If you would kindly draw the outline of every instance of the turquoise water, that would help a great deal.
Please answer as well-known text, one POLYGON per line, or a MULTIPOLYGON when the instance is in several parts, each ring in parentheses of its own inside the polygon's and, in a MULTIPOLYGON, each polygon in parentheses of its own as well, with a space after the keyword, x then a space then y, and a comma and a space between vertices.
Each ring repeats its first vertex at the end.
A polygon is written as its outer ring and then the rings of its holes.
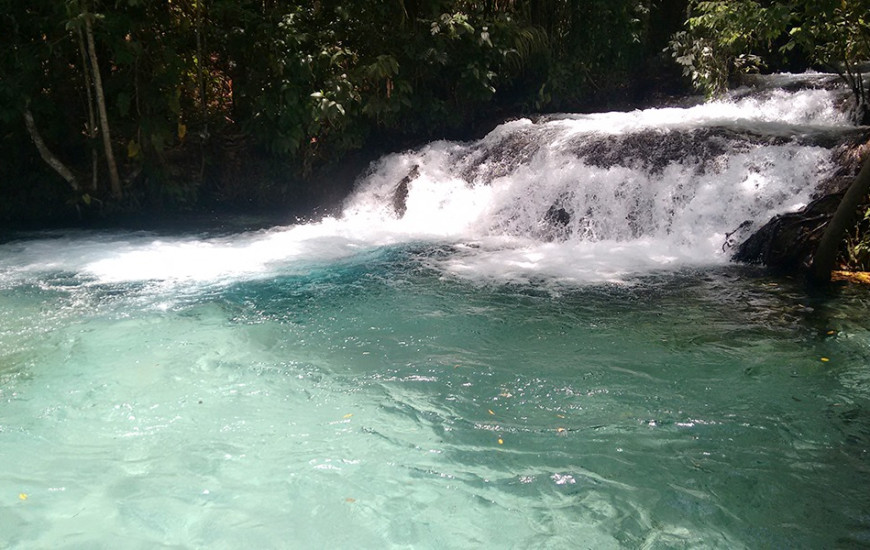
MULTIPOLYGON (((867 289, 844 287, 811 294, 798 282, 767 277, 737 265, 643 273, 617 283, 568 284, 552 280, 505 282, 460 278, 435 267, 450 247, 420 244, 369 248, 339 259, 292 263, 264 277, 209 281, 102 281, 79 269, 25 266, 21 254, 42 246, 46 257, 69 255, 72 241, 38 240, 2 244, 6 262, 0 310, 0 547, 23 548, 854 548, 870 545, 870 331, 867 289)), ((85 235, 94 242, 117 243, 122 236, 85 235)))
POLYGON ((729 263, 729 250, 775 215, 800 208, 837 168, 833 150, 859 132, 841 110, 845 91, 828 89, 829 76, 815 74, 774 78, 809 81, 808 87, 766 88, 690 108, 557 116, 507 122, 476 143, 437 142, 374 162, 335 217, 258 231, 46 232, 5 239, 0 254, 0 547, 21 548, 579 549, 762 548, 870 548, 870 296, 866 288, 841 286, 823 292, 729 263))

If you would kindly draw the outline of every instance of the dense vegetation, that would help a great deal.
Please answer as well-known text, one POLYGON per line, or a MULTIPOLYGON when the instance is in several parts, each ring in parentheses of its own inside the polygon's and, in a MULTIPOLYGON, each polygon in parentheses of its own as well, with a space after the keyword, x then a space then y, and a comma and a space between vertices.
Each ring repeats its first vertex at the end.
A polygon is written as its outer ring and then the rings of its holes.
MULTIPOLYGON (((852 92, 854 120, 858 123, 870 126, 870 100, 864 74, 870 61, 870 0, 692 0, 685 30, 676 34, 670 44, 674 57, 697 88, 712 96, 722 93, 740 74, 765 70, 814 68, 837 73, 852 92)), ((870 270, 870 201, 867 196, 870 186, 869 163, 843 200, 820 242, 813 260, 812 278, 826 280, 832 268, 839 264, 853 269, 870 270)))
POLYGON ((706 1, 692 0, 685 30, 676 34, 671 44, 676 60, 697 87, 710 95, 721 94, 735 77, 742 73, 770 70, 814 68, 837 73, 852 91, 855 101, 855 117, 858 122, 870 125, 870 104, 861 69, 870 59, 870 0, 720 0, 706 1))
POLYGON ((378 2, 255 0, 0 0, 0 159, 4 171, 0 183, 0 222, 61 215, 184 209, 209 205, 291 205, 319 193, 312 175, 349 152, 365 146, 462 135, 497 118, 528 111, 577 109, 605 98, 624 97, 651 81, 644 68, 657 58, 685 16, 686 1, 618 0, 393 0, 378 2))

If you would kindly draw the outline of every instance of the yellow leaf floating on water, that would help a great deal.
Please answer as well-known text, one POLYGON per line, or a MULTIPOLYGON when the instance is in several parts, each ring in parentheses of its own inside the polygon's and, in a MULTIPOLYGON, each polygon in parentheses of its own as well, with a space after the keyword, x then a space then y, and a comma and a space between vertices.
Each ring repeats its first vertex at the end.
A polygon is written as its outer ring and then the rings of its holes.
POLYGON ((24 501, 28 499, 28 495, 25 493, 19 493, 18 498, 22 501, 24 501))
POLYGON ((827 330, 827 335, 834 335, 836 334, 836 330, 829 330, 828 332, 827 330))
POLYGON ((822 357, 819 359, 823 362, 828 362, 831 360, 827 357, 822 357))
POLYGON ((354 415, 351 413, 344 415, 343 418, 346 419, 350 418, 354 415))
POLYGON ((564 419, 566 415, 558 414, 556 416, 561 419, 564 419))
POLYGON ((490 409, 488 409, 489 414, 491 415, 495 415, 495 413, 490 409))
POLYGON ((504 445, 502 444, 504 443, 502 438, 499 438, 498 440, 498 444, 500 445, 504 445))

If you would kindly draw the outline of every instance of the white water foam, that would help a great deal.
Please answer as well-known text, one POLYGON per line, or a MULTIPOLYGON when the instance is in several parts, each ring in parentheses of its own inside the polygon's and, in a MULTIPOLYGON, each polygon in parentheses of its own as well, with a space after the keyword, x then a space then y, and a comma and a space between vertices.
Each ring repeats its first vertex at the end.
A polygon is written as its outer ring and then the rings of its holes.
POLYGON ((350 220, 365 220, 411 239, 438 238, 462 243, 451 256, 431 261, 434 266, 461 277, 523 281, 542 278, 571 282, 623 280, 626 275, 654 270, 726 263, 730 257, 730 245, 777 214, 798 209, 807 203, 819 182, 833 170, 828 149, 808 144, 814 135, 850 128, 847 116, 838 111, 830 91, 806 90, 795 93, 776 90, 763 96, 716 102, 686 109, 651 109, 637 112, 558 116, 536 123, 524 119, 502 125, 476 144, 439 143, 382 159, 348 202, 344 216, 350 220), (633 149, 632 135, 640 145, 687 148, 657 156, 633 149), (402 201, 398 183, 407 178, 407 197, 402 201), (608 147, 616 148, 618 158, 606 151, 599 150, 608 147), (403 201, 404 213, 395 206, 403 201))
POLYGON ((806 204, 818 183, 833 169, 828 149, 813 144, 812 136, 849 130, 849 119, 837 109, 837 93, 810 88, 795 93, 779 90, 691 107, 548 117, 536 122, 525 119, 502 124, 478 143, 435 142, 418 150, 387 156, 375 164, 347 201, 342 216, 300 225, 219 238, 159 237, 149 234, 82 234, 52 239, 9 243, 0 247, 0 282, 20 279, 33 272, 59 271, 102 284, 131 281, 218 282, 263 277, 304 268, 305 264, 336 261, 374 248, 411 242, 450 245, 453 253, 424 261, 448 274, 473 279, 523 281, 540 278, 571 282, 622 280, 627 274, 728 262, 728 240, 743 237, 775 215, 806 204))

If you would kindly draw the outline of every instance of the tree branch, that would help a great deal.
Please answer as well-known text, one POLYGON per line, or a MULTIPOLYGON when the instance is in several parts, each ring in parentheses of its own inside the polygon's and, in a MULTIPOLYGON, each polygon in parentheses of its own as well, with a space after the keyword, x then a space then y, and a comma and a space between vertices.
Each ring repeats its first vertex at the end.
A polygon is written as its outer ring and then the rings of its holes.
POLYGON ((107 165, 109 171, 111 191, 114 198, 119 199, 123 196, 117 166, 112 148, 110 131, 102 82, 96 50, 91 20, 92 14, 84 13, 85 32, 90 60, 98 110, 107 165))
POLYGON ((865 160, 859 173, 846 192, 832 218, 828 223, 815 251, 809 273, 809 277, 812 282, 823 284, 829 283, 831 279, 831 272, 834 268, 842 239, 853 220, 861 200, 870 190, 870 155, 865 160))
POLYGON ((28 132, 42 159, 64 179, 68 182, 73 191, 79 191, 80 187, 75 177, 72 173, 47 147, 38 131, 33 116, 29 106, 25 108, 24 115, 25 124, 28 132))

